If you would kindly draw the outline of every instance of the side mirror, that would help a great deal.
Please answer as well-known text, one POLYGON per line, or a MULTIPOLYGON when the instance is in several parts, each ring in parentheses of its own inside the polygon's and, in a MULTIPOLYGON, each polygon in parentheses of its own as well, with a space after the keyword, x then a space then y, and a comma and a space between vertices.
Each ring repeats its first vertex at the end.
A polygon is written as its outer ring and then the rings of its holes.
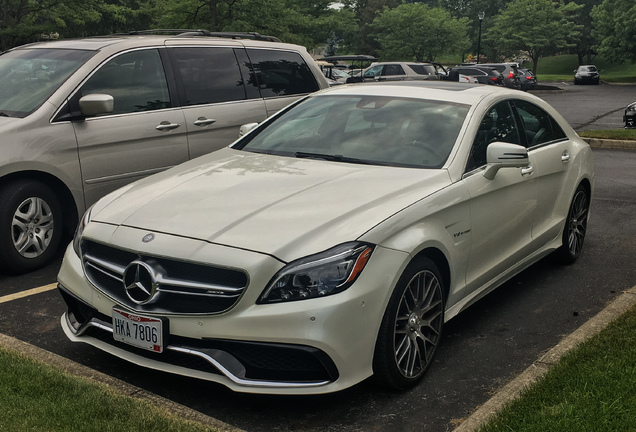
POLYGON ((240 126, 239 133, 239 137, 242 137, 246 135, 258 126, 258 123, 248 123, 240 126))
POLYGON ((501 142, 493 142, 487 148, 487 165, 483 175, 490 180, 494 179, 498 171, 503 168, 523 168, 529 166, 529 159, 527 149, 520 145, 501 142))
POLYGON ((112 113, 114 108, 114 99, 112 96, 105 94, 90 94, 82 97, 79 101, 79 105, 81 113, 86 116, 92 116, 112 113))

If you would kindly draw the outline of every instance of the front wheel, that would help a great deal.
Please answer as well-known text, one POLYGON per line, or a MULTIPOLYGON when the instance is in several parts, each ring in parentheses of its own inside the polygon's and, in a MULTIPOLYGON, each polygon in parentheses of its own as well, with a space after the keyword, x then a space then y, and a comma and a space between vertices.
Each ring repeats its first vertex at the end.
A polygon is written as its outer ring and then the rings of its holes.
POLYGON ((10 183, 0 188, 0 269, 6 273, 19 274, 34 270, 43 266, 53 258, 60 244, 62 235, 62 208, 56 195, 50 187, 38 181, 30 180, 21 180, 10 183))
POLYGON ((556 252, 558 258, 563 262, 567 264, 572 263, 578 258, 582 250, 587 229, 590 200, 586 189, 581 184, 576 191, 569 210, 562 238, 562 245, 556 252))
POLYGON ((392 390, 404 390, 413 387, 420 381, 431 364, 436 348, 440 342, 444 319, 445 293, 438 268, 430 259, 420 257, 413 260, 407 267, 400 279, 392 295, 384 315, 376 345, 374 357, 374 374, 381 385, 392 390))

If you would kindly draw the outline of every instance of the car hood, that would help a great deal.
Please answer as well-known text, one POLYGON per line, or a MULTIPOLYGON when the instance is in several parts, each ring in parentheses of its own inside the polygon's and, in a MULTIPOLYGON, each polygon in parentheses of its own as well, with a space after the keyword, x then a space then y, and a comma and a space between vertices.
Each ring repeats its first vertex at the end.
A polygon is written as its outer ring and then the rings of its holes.
POLYGON ((115 193, 96 205, 91 220, 191 238, 272 255, 284 261, 288 261, 323 250, 340 243, 355 240, 376 225, 413 203, 450 184, 448 171, 351 164, 250 153, 226 148, 136 183, 115 193))

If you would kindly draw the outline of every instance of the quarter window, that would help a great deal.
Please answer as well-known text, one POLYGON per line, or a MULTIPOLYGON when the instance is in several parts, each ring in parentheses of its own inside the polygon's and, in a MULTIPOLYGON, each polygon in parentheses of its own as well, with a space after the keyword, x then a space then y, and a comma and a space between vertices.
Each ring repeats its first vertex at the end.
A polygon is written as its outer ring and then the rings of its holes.
POLYGON ((251 61, 256 78, 256 82, 263 97, 285 96, 299 94, 310 93, 319 90, 319 86, 311 70, 299 54, 294 52, 257 49, 247 49, 248 55, 251 61))
POLYGON ((111 95, 114 99, 114 109, 113 114, 118 114, 161 109, 171 107, 170 99, 165 75, 159 52, 155 49, 130 52, 117 56, 106 63, 85 83, 81 90, 81 96, 98 93, 111 95))

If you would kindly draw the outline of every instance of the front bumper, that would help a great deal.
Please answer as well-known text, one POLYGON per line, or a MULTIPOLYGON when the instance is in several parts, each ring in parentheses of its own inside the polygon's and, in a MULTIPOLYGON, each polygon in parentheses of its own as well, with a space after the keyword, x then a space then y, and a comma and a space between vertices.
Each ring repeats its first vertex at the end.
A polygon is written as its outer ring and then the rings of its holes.
MULTIPOLYGON (((281 394, 317 394, 338 391, 356 384, 372 375, 373 356, 378 330, 391 291, 408 258, 406 254, 377 247, 367 266, 353 286, 339 294, 316 299, 276 304, 256 305, 255 300, 272 276, 273 262, 282 265, 272 258, 240 250, 241 260, 250 274, 250 285, 235 307, 221 314, 191 314, 155 315, 169 321, 169 331, 163 354, 143 350, 112 340, 112 306, 125 307, 94 287, 85 277, 80 259, 69 246, 58 277, 60 291, 68 307, 60 322, 68 338, 73 341, 86 343, 141 366, 219 383, 239 392, 281 394)), ((203 248, 219 248, 207 243, 203 248)), ((193 249, 201 250, 202 245, 198 244, 193 249)), ((181 241, 200 243, 190 239, 181 241)), ((184 250, 182 244, 175 249, 184 250)), ((156 251, 165 254, 169 251, 156 251)))

